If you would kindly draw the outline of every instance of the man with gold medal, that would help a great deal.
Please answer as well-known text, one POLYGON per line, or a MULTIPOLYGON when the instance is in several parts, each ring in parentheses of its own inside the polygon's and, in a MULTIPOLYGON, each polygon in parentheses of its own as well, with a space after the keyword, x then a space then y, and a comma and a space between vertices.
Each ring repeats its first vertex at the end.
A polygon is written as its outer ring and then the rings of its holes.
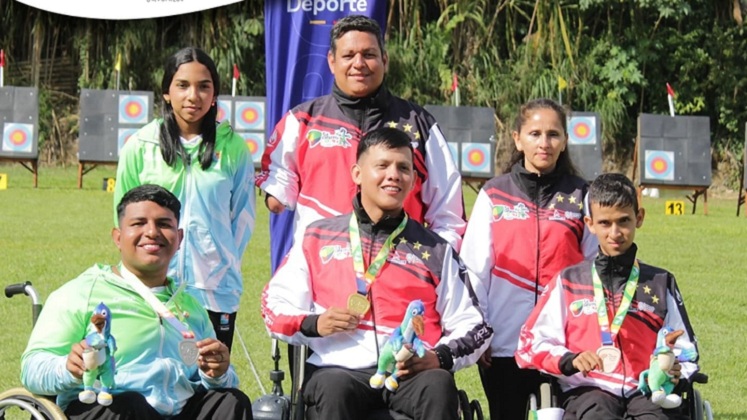
POLYGON ((358 144, 356 164, 351 168, 351 175, 360 192, 353 199, 353 212, 312 223, 306 230, 302 241, 297 241, 262 295, 262 315, 271 336, 295 345, 307 344, 313 352, 307 361, 307 382, 302 390, 308 418, 331 419, 365 418, 366 412, 386 407, 416 419, 456 419, 458 404, 453 372, 475 363, 490 341, 492 330, 485 322, 469 283, 469 275, 454 250, 444 239, 408 217, 403 208, 403 203, 414 182, 411 139, 402 131, 392 128, 381 128, 366 133, 358 144), (423 341, 427 350, 422 358, 415 356, 397 366, 402 381, 396 393, 369 387, 369 378, 375 373, 379 350, 401 321, 408 304, 414 299, 421 299, 425 306, 423 341))

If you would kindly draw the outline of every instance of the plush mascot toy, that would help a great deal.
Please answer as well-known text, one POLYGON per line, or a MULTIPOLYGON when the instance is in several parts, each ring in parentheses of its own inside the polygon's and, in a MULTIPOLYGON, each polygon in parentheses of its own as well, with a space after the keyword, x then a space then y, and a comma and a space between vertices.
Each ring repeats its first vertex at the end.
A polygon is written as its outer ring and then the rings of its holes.
POLYGON ((401 325, 394 330, 387 342, 381 350, 378 362, 377 372, 370 379, 370 386, 378 390, 384 386, 390 391, 395 392, 399 386, 396 363, 406 361, 416 353, 421 357, 425 355, 425 347, 419 337, 424 333, 424 322, 423 317, 425 309, 422 300, 414 300, 408 305, 407 310, 401 325))
POLYGON ((673 331, 670 327, 665 326, 657 333, 657 345, 652 356, 649 369, 641 372, 638 387, 644 394, 651 395, 652 402, 666 409, 677 408, 682 402, 680 395, 672 394, 674 385, 668 372, 673 366, 676 358, 679 362, 694 361, 697 357, 697 352, 694 345, 683 348, 679 356, 675 356, 674 350, 676 341, 684 332, 680 330, 673 331))
POLYGON ((109 309, 102 301, 94 310, 90 320, 95 330, 86 336, 85 340, 88 346, 83 353, 83 359, 85 370, 83 375, 84 389, 79 395, 79 400, 86 404, 91 404, 96 401, 103 406, 108 406, 112 404, 113 398, 111 391, 114 387, 115 360, 113 356, 116 350, 116 342, 111 333, 111 314, 109 309), (93 386, 96 379, 100 379, 101 389, 97 397, 93 386))

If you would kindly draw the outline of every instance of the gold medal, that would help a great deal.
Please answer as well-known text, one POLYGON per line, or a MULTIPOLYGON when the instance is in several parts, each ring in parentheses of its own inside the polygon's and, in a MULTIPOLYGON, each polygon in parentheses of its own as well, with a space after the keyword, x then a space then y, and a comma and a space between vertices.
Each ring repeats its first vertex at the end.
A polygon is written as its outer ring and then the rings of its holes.
POLYGON ((362 316, 366 314, 370 308, 370 303, 367 298, 367 297, 356 292, 351 294, 348 298, 347 305, 348 310, 354 314, 362 316))

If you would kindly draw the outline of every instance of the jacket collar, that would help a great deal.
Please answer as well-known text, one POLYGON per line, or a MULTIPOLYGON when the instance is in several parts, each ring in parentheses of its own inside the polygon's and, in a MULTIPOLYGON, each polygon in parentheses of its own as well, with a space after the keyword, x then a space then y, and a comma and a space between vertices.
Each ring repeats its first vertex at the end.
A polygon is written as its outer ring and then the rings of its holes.
POLYGON ((540 175, 529 171, 525 168, 522 160, 513 165, 511 169, 511 176, 523 191, 531 198, 538 198, 545 189, 555 184, 561 177, 561 172, 556 169, 549 173, 540 175))
POLYGON ((627 281, 633 266, 637 252, 637 247, 635 242, 626 252, 620 255, 613 257, 606 255, 600 250, 594 262, 597 271, 603 284, 608 290, 615 291, 624 285, 627 281))
POLYGON ((385 110, 389 108, 391 104, 391 94, 387 88, 383 85, 375 92, 368 96, 359 98, 348 96, 335 84, 333 88, 332 95, 342 111, 347 117, 357 122, 360 128, 367 131, 374 122, 379 121, 383 115, 385 110))
POLYGON ((353 199, 353 210, 357 218, 360 229, 368 233, 377 232, 389 233, 395 230, 405 216, 404 210, 402 210, 398 216, 390 217, 392 216, 386 216, 376 224, 374 224, 362 205, 360 198, 360 192, 353 199))

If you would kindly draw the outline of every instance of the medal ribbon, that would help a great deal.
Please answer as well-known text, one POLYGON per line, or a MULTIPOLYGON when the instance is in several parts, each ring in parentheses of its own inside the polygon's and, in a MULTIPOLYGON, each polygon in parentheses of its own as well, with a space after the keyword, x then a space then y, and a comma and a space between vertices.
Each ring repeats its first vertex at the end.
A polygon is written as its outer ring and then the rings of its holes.
POLYGON ((407 223, 408 219, 406 213, 403 219, 397 227, 387 238, 376 256, 367 269, 364 266, 364 261, 358 223, 355 213, 352 213, 350 218, 349 231, 354 270, 356 274, 356 281, 358 293, 364 296, 367 296, 367 289, 376 279, 376 277, 386 261, 391 250, 394 239, 403 231, 407 223))
POLYGON ((618 332, 626 316, 635 292, 639 278, 640 270, 639 265, 637 260, 635 260, 625 287, 621 303, 613 319, 612 325, 610 327, 608 316, 606 301, 601 280, 597 272, 594 264, 592 264, 592 280, 595 300, 597 307, 598 320, 601 331, 601 337, 603 345, 613 345, 613 339, 618 332))
POLYGON ((161 318, 166 320, 171 325, 180 333, 184 339, 195 339, 194 333, 188 329, 186 325, 175 317, 173 313, 161 302, 145 284, 124 266, 121 263, 118 267, 124 281, 132 287, 154 310, 161 318))

